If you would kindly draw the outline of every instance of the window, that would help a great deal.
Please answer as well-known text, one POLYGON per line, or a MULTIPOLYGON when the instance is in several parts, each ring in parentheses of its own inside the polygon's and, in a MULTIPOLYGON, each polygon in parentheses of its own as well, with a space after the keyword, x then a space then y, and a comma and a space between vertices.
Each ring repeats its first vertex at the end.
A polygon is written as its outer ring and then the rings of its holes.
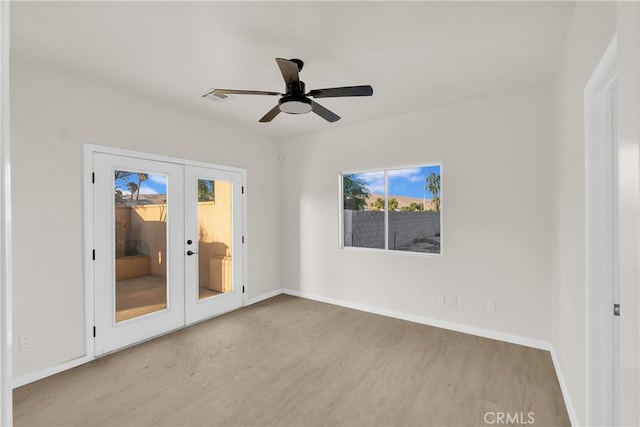
POLYGON ((441 165, 431 165, 419 167, 342 174, 342 246, 437 254, 441 254, 441 165))

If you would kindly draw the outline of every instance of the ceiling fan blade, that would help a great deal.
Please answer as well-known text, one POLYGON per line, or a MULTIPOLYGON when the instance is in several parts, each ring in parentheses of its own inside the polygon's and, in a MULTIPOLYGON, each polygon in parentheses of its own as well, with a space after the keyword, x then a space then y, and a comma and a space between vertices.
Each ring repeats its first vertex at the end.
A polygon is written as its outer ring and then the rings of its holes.
POLYGON ((272 109, 263 116, 259 121, 260 122, 269 122, 273 120, 280 112, 279 104, 272 109))
POLYGON ((369 85, 358 86, 345 87, 331 88, 310 90, 309 95, 315 98, 338 97, 368 96, 372 96, 373 92, 373 88, 369 85))
POLYGON ((311 100, 312 111, 326 120, 330 122, 335 122, 339 120, 340 120, 340 116, 339 116, 317 103, 311 100))
POLYGON ((285 59, 281 58, 276 58, 276 60, 286 84, 287 90, 289 90, 290 84, 294 83, 299 86, 299 73, 298 64, 290 60, 285 59))
POLYGON ((204 95, 204 96, 221 94, 226 95, 230 94, 239 95, 263 95, 278 96, 282 95, 281 93, 268 91, 241 90, 227 89, 213 89, 213 90, 204 95))

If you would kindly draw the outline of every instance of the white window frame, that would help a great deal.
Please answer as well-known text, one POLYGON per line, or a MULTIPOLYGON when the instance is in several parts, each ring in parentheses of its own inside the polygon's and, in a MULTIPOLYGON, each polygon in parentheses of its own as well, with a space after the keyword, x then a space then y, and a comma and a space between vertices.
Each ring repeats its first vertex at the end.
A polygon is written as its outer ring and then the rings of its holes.
POLYGON ((338 229, 338 240, 340 249, 348 251, 355 251, 380 252, 398 254, 403 254, 409 256, 432 257, 443 257, 444 253, 442 244, 444 233, 443 208, 444 204, 442 199, 443 189, 441 179, 440 198, 440 234, 441 244, 439 253, 432 253, 412 251, 406 251, 394 249, 389 249, 388 223, 389 219, 388 214, 388 189, 389 185, 388 180, 388 172, 397 170, 437 166, 440 168, 440 175, 442 178, 443 172, 443 162, 426 162, 420 164, 405 166, 398 166, 351 170, 342 171, 338 173, 338 216, 339 220, 338 229), (352 246, 346 246, 344 240, 344 210, 343 177, 347 175, 368 173, 379 172, 384 173, 384 196, 385 200, 384 219, 384 224, 385 248, 375 248, 352 246))

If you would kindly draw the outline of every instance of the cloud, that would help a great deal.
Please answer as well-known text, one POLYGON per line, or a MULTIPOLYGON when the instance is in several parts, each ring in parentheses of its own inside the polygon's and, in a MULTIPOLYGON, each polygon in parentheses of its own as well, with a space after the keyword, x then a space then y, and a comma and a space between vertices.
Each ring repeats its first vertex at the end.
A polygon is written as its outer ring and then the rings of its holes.
POLYGON ((407 180, 411 182, 422 182, 427 178, 422 175, 414 175, 407 178, 407 180))
MULTIPOLYGON (((393 182, 395 190, 407 191, 422 192, 431 167, 428 167, 419 167, 387 170, 390 189, 393 182)), ((377 171, 375 172, 368 172, 355 174, 358 178, 365 181, 370 192, 377 194, 383 194, 385 189, 384 182, 384 171, 377 171)))
POLYGON ((422 173, 421 168, 410 168, 408 169, 401 169, 389 170, 388 173, 389 180, 398 178, 402 178, 407 180, 411 182, 419 182, 425 179, 422 173))
POLYGON ((421 168, 410 168, 408 169, 399 169, 389 170, 388 173, 389 177, 408 177, 417 175, 421 173, 421 168))
POLYGON ((373 172, 369 172, 363 173, 358 174, 358 177, 367 181, 372 180, 384 179, 384 172, 382 171, 377 171, 373 172))
POLYGON ((166 185, 167 181, 167 176, 165 175, 149 174, 148 177, 148 181, 158 184, 167 186, 166 185))
POLYGON ((370 172, 358 174, 358 178, 362 179, 367 183, 367 187, 371 193, 384 193, 384 174, 383 170, 378 172, 370 172))
POLYGON ((145 183, 144 182, 141 186, 140 190, 140 194, 154 195, 159 194, 158 191, 145 183))

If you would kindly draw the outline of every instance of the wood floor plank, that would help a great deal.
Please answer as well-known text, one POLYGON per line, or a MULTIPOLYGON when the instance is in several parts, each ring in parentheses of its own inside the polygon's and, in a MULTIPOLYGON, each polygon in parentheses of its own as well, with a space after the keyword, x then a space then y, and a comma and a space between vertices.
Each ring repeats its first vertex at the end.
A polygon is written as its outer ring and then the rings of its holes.
POLYGON ((551 359, 548 352, 412 323, 293 297, 281 295, 22 387, 14 391, 14 421, 16 426, 58 425, 63 426, 377 426, 485 426, 484 415, 489 411, 526 415, 531 412, 537 426, 566 426, 570 424, 551 359))

